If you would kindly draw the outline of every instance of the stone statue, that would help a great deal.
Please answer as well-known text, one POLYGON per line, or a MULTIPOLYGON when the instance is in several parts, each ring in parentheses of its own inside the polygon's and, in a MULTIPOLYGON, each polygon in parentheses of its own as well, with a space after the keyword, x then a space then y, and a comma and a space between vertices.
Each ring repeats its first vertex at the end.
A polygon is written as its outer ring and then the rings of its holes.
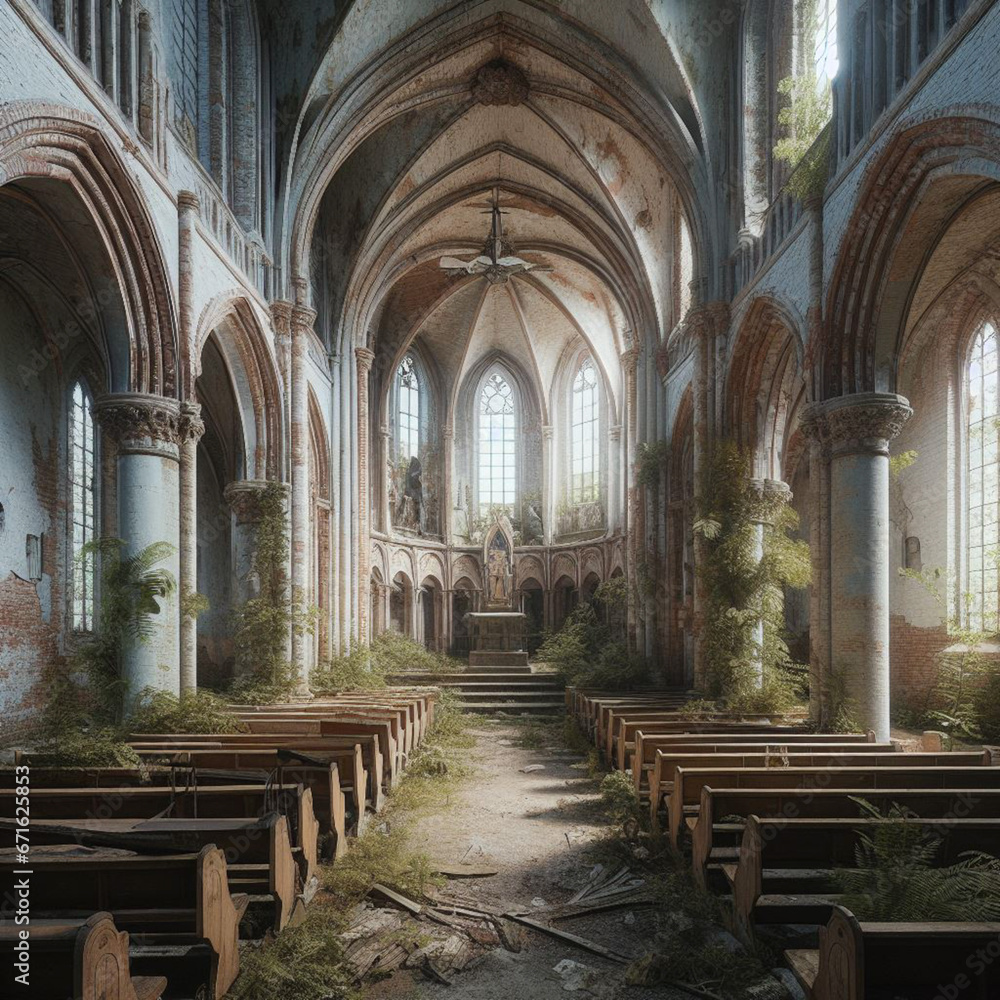
POLYGON ((511 609, 513 594, 513 531, 508 518, 501 514, 487 534, 484 546, 484 567, 486 602, 489 607, 511 609))

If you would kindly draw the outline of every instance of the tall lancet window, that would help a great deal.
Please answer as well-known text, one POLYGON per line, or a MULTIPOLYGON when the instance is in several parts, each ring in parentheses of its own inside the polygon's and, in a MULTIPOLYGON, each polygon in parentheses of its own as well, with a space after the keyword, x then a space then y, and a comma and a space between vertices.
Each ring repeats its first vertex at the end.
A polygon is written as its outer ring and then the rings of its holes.
POLYGON ((599 485, 599 410, 597 372, 592 359, 586 358, 580 367, 573 382, 571 404, 571 502, 575 504, 588 503, 597 500, 599 485))
POLYGON ((398 391, 398 449, 401 458, 408 459, 419 456, 420 438, 420 389, 418 376, 412 357, 407 355, 401 363, 397 371, 398 391))
POLYGON ((91 395, 80 381, 74 384, 70 401, 69 442, 70 548, 72 560, 72 625, 76 631, 91 631, 94 627, 96 564, 93 554, 82 555, 84 547, 95 539, 96 519, 95 486, 95 433, 91 408, 91 395))
POLYGON ((479 449, 478 462, 479 504, 484 507, 495 505, 513 506, 516 500, 516 423, 514 394, 510 383, 498 372, 494 372, 486 379, 481 392, 479 404, 479 449))
POLYGON ((818 86, 824 90, 838 74, 839 67, 838 24, 837 10, 838 0, 817 0, 815 34, 813 41, 813 65, 818 86))
POLYGON ((998 419, 1000 415, 998 361, 998 339, 996 326, 986 321, 976 333, 971 346, 967 372, 968 423, 967 428, 968 454, 968 547, 967 554, 968 564, 969 626, 976 630, 995 632, 999 625, 998 565, 1000 537, 998 532, 1000 493, 1000 468, 998 462, 998 419))

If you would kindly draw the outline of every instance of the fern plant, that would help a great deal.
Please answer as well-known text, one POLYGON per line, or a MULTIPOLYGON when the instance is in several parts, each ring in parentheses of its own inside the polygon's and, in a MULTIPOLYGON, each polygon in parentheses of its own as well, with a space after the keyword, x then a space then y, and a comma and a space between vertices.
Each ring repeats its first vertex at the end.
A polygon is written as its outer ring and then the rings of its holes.
POLYGON ((72 665, 85 674, 96 714, 103 723, 120 724, 130 694, 124 670, 124 656, 131 646, 150 643, 156 632, 161 610, 160 602, 173 596, 178 588, 172 572, 158 565, 174 553, 174 547, 166 542, 153 543, 132 554, 126 554, 125 543, 119 538, 102 538, 89 543, 82 548, 79 559, 96 559, 100 568, 99 610, 96 630, 80 642, 72 658, 72 665))
POLYGON ((861 832, 855 855, 855 868, 838 870, 836 877, 843 903, 859 920, 912 922, 931 921, 994 921, 1000 919, 1000 859, 981 852, 964 852, 954 864, 943 866, 936 864, 943 843, 931 835, 920 821, 894 803, 885 814, 863 799, 855 799, 863 812, 871 818, 883 820, 871 834, 861 832))

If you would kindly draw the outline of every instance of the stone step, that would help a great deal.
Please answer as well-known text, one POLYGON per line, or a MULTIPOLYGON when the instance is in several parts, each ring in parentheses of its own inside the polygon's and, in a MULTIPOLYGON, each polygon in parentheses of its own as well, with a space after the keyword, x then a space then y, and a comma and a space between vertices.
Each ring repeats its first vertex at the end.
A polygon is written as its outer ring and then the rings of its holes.
POLYGON ((489 714, 500 712, 510 715, 530 714, 535 715, 548 715, 557 716, 565 713, 565 703, 561 701, 537 702, 523 702, 519 700, 515 702, 502 701, 488 702, 467 702, 460 700, 457 705, 460 711, 481 714, 489 714))
POLYGON ((500 701, 508 701, 512 703, 527 704, 540 702, 549 703, 558 700, 555 692, 547 691, 516 693, 508 691, 492 691, 472 692, 462 691, 458 699, 463 703, 486 703, 500 701))

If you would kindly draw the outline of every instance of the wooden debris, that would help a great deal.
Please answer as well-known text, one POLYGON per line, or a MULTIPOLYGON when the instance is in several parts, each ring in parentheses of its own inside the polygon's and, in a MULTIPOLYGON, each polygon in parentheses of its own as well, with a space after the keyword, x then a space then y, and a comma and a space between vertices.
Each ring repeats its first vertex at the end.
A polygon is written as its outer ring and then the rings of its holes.
POLYGON ((495 866, 481 865, 452 864, 443 862, 432 862, 431 870, 448 878, 476 878, 496 876, 500 870, 495 866))
POLYGON ((511 912, 503 915, 510 919, 541 932, 560 939, 612 961, 621 964, 627 964, 630 960, 625 956, 612 950, 571 933, 551 926, 543 922, 511 912))
POLYGON ((379 883, 374 883, 369 891, 370 893, 383 898, 415 915, 419 915, 422 911, 423 907, 399 893, 379 883))

